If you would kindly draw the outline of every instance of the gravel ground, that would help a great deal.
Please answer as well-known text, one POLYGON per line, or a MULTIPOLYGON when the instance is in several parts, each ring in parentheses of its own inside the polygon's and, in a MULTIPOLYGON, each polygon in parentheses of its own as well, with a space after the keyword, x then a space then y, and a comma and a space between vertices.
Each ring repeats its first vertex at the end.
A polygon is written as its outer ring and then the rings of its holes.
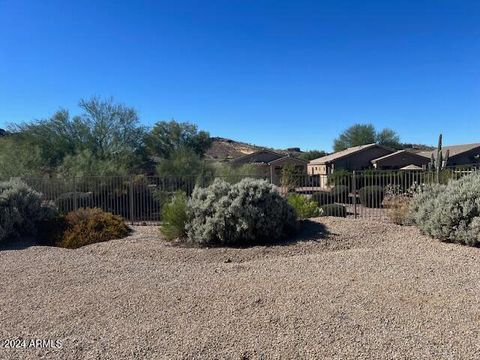
POLYGON ((333 359, 480 359, 480 249, 441 243, 423 236, 414 228, 361 220, 322 218, 328 235, 320 224, 311 223, 297 241, 290 244, 242 249, 204 249, 173 246, 158 238, 158 228, 137 226, 132 237, 72 250, 33 246, 20 250, 0 250, 0 339, 49 339, 62 341, 61 349, 0 349, 0 359, 177 359, 320 358, 333 359))

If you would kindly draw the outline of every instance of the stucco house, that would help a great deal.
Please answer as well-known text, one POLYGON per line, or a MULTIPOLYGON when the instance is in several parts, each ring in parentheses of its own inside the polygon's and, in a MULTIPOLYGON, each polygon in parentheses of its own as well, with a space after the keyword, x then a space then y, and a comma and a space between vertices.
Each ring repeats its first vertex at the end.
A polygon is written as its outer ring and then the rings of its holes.
POLYGON ((394 150, 378 144, 373 143, 370 144, 352 147, 326 156, 315 159, 309 162, 308 167, 308 174, 313 175, 328 175, 332 173, 336 170, 361 170, 368 169, 372 167, 371 161, 373 160, 395 152, 394 150))
MULTIPOLYGON (((476 165, 480 165, 480 143, 474 143, 470 144, 465 144, 449 146, 443 146, 442 149, 443 156, 445 156, 447 149, 449 152, 449 156, 448 161, 446 165, 449 166, 476 165)), ((429 159, 431 159, 432 154, 436 158, 437 150, 431 151, 424 151, 417 153, 429 159)))
POLYGON ((386 170, 401 169, 411 165, 421 169, 426 169, 430 161, 428 157, 418 154, 408 150, 400 150, 395 152, 394 152, 375 159, 371 160, 373 167, 378 170, 386 170))
POLYGON ((306 173, 308 162, 288 155, 278 153, 268 150, 261 150, 250 154, 242 156, 229 162, 234 166, 240 166, 248 164, 259 166, 265 169, 265 174, 271 178, 272 183, 279 184, 283 167, 287 165, 292 165, 298 173, 306 173))

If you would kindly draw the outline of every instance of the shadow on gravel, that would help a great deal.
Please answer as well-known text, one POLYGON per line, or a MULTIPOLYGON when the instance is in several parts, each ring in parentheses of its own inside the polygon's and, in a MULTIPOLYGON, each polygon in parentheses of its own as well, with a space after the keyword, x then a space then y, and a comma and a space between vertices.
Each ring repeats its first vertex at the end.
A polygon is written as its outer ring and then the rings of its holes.
POLYGON ((18 250, 22 250, 28 248, 32 246, 39 246, 39 245, 38 241, 34 238, 30 237, 20 237, 22 238, 10 239, 5 241, 1 243, 0 244, 0 251, 18 250))
POLYGON ((314 221, 309 220, 305 220, 301 222, 301 227, 299 231, 295 237, 291 242, 312 241, 319 241, 326 238, 330 234, 327 228, 324 224, 314 221))

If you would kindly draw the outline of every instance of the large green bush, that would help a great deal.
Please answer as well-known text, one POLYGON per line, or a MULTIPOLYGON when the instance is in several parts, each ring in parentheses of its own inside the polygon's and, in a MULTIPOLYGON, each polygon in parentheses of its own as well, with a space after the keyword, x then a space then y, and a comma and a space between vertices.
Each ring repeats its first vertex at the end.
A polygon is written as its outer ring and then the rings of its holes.
POLYGON ((165 203, 162 209, 162 221, 161 232, 165 235, 167 239, 171 240, 176 238, 180 238, 185 236, 185 226, 187 222, 187 202, 188 200, 186 194, 182 192, 180 192, 172 196, 169 202, 165 203))
POLYGON ((294 208, 297 218, 302 219, 302 220, 319 216, 321 212, 318 207, 316 202, 307 198, 306 196, 298 194, 290 194, 287 198, 289 204, 294 208))
POLYGON ((474 173, 455 181, 451 181, 446 185, 428 186, 414 196, 411 208, 411 215, 414 221, 423 232, 442 241, 459 243, 474 246, 480 246, 480 173, 474 173))
POLYGON ((35 191, 25 183, 19 180, 11 180, 4 182, 0 182, 0 241, 13 237, 21 235, 34 234, 36 230, 36 226, 39 221, 45 218, 53 216, 54 212, 54 208, 49 205, 42 203, 41 194, 35 191))
POLYGON ((262 180, 256 180, 247 178, 233 185, 218 179, 207 188, 195 188, 188 206, 189 221, 186 226, 187 235, 189 240, 200 245, 246 245, 254 243, 265 243, 280 239, 295 229, 296 223, 294 210, 282 196, 275 190, 274 186, 262 180))
POLYGON ((384 195, 383 187, 379 186, 366 186, 361 188, 359 192, 360 201, 363 206, 370 208, 381 208, 384 195))

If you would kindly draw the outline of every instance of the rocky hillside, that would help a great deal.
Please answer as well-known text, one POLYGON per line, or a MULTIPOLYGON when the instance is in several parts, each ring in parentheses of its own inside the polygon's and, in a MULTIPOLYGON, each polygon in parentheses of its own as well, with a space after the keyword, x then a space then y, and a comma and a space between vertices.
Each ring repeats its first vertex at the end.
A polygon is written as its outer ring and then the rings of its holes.
POLYGON ((237 141, 225 138, 217 137, 212 137, 212 144, 210 148, 206 154, 207 158, 214 160, 221 161, 226 161, 234 159, 244 155, 250 154, 256 151, 264 149, 268 149, 280 153, 296 155, 294 154, 300 154, 301 152, 299 148, 286 149, 273 149, 260 146, 237 141))

